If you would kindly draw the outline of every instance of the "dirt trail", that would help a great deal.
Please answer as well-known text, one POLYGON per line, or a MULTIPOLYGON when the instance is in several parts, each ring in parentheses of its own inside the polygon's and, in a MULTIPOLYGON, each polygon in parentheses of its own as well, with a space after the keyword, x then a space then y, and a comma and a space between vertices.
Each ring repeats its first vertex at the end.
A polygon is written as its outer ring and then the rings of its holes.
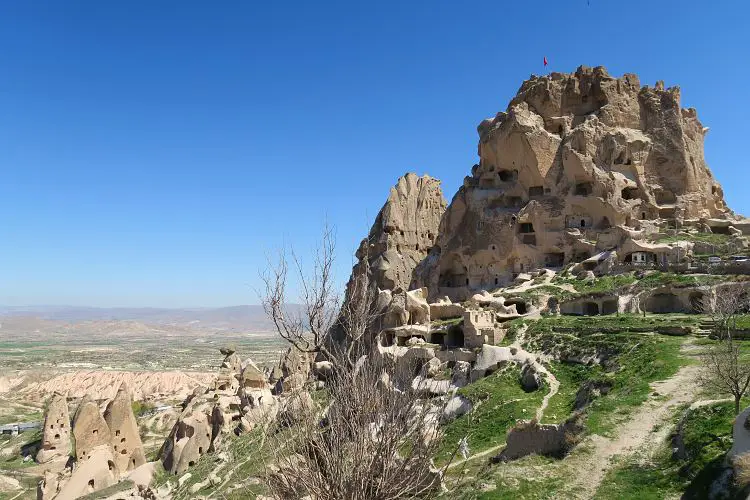
POLYGON ((640 449, 650 453, 666 438, 670 426, 664 425, 670 421, 677 407, 695 401, 700 388, 697 382, 698 366, 692 365, 680 369, 672 378, 651 384, 652 389, 660 396, 652 396, 632 414, 626 422, 619 427, 617 437, 612 439, 596 435, 591 436, 580 445, 587 448, 589 452, 572 455, 566 459, 570 470, 576 472, 571 479, 572 485, 582 498, 593 498, 605 475, 612 465, 613 458, 619 455, 628 455, 640 449))

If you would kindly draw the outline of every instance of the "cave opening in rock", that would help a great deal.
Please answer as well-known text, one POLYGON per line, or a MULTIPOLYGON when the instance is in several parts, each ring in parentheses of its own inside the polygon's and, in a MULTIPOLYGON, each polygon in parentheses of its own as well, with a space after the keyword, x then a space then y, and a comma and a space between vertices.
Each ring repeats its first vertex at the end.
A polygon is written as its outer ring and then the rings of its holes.
POLYGON ((444 332, 432 332, 431 334, 430 341, 432 344, 443 345, 445 342, 446 337, 446 333, 444 332))
POLYGON ((640 190, 636 187, 627 187, 622 189, 621 195, 624 200, 633 200, 641 198, 640 194, 640 190))
POLYGON ((593 185, 590 181, 576 184, 574 194, 577 196, 590 196, 593 192, 593 185))
POLYGON ((701 292, 692 292, 689 296, 689 300, 691 308, 693 313, 703 313, 705 309, 704 306, 704 294, 701 292))
POLYGON ((515 170, 511 170, 503 169, 498 171, 498 176, 501 182, 512 182, 517 180, 518 172, 515 170))
POLYGON ((529 188, 528 193, 530 198, 539 197, 540 197, 544 195, 544 190, 543 186, 533 186, 529 188))
POLYGON ((592 316, 599 315, 599 305, 595 302, 587 302, 583 304, 583 314, 587 316, 592 316))
POLYGON ((464 334, 463 330, 459 327, 452 327, 448 332, 445 339, 445 343, 446 347, 451 348, 464 347, 464 334))
POLYGON ((509 299, 505 301, 505 306, 511 306, 515 304, 517 313, 521 315, 526 314, 528 311, 527 305, 525 301, 518 299, 509 299))
POLYGON ((606 300, 602 302, 601 314, 605 315, 614 314, 618 312, 618 303, 617 299, 609 299, 611 300, 606 300))
POLYGON ((648 298, 645 304, 646 311, 659 314, 668 313, 684 312, 678 297, 674 293, 665 292, 663 293, 657 293, 648 298))

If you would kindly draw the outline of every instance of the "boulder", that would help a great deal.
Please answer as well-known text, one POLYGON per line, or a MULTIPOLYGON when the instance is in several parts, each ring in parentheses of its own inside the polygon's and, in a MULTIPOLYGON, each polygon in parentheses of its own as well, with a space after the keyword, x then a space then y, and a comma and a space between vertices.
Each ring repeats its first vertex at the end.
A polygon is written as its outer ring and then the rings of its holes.
POLYGON ((208 452, 212 444, 213 426, 211 420, 211 414, 207 415, 204 411, 187 409, 174 426, 170 435, 164 445, 160 454, 164 468, 173 474, 180 475, 193 466, 204 453, 208 452))
POLYGON ((242 386, 245 390, 252 389, 264 389, 268 387, 268 383, 265 375, 251 360, 247 360, 241 371, 240 380, 242 386))
POLYGON ((538 373, 533 365, 528 363, 523 365, 521 372, 520 378, 520 382, 522 387, 525 392, 531 392, 535 391, 539 389, 541 384, 541 379, 538 373))
POLYGON ((458 387, 464 387, 470 382, 471 365, 468 361, 456 361, 453 369, 453 373, 451 382, 453 386, 458 387))
POLYGON ((448 423, 468 413, 472 410, 473 406, 470 400, 460 395, 457 395, 448 400, 442 411, 441 419, 441 423, 448 423))
POLYGON ((333 364, 329 361, 319 361, 314 364, 313 371, 316 377, 321 380, 326 380, 332 375, 333 371, 333 364))

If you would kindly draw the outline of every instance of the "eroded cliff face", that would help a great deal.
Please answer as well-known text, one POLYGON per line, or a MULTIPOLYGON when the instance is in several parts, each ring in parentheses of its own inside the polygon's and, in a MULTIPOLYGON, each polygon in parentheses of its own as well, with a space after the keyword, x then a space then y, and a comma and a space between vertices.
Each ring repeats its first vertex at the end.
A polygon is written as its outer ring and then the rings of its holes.
POLYGON ((396 185, 391 189, 387 200, 377 216, 367 238, 361 242, 357 257, 360 263, 367 257, 379 290, 408 290, 411 283, 413 270, 425 257, 437 238, 439 224, 446 207, 439 180, 426 176, 420 177, 412 173, 408 173, 399 179, 396 185))
POLYGON ((641 239, 663 227, 680 227, 689 221, 731 217, 720 187, 704 162, 703 143, 707 129, 699 122, 695 109, 681 109, 679 87, 643 87, 633 73, 615 79, 603 68, 580 67, 574 74, 554 73, 525 81, 505 111, 479 124, 478 162, 453 199, 440 224, 434 248, 416 271, 412 287, 428 286, 431 298, 445 295, 463 299, 469 289, 489 289, 508 284, 518 273, 545 267, 557 267, 586 259, 600 252, 619 248, 627 239, 641 239))

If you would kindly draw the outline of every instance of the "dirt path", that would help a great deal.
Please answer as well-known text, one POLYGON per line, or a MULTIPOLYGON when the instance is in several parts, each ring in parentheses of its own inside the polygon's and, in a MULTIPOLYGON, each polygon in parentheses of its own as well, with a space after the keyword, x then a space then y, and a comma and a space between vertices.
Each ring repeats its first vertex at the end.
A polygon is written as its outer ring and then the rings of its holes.
POLYGON ((628 455, 640 449, 650 454, 667 436, 670 426, 662 425, 670 421, 677 407, 694 401, 700 389, 696 381, 699 367, 694 365, 681 368, 672 378, 651 384, 652 390, 660 396, 652 396, 632 414, 628 420, 619 428, 617 437, 611 439, 596 435, 591 436, 580 445, 587 448, 587 452, 572 455, 566 459, 570 470, 577 472, 571 479, 572 485, 582 498, 593 498, 605 475, 612 465, 613 458, 619 455, 628 455))

